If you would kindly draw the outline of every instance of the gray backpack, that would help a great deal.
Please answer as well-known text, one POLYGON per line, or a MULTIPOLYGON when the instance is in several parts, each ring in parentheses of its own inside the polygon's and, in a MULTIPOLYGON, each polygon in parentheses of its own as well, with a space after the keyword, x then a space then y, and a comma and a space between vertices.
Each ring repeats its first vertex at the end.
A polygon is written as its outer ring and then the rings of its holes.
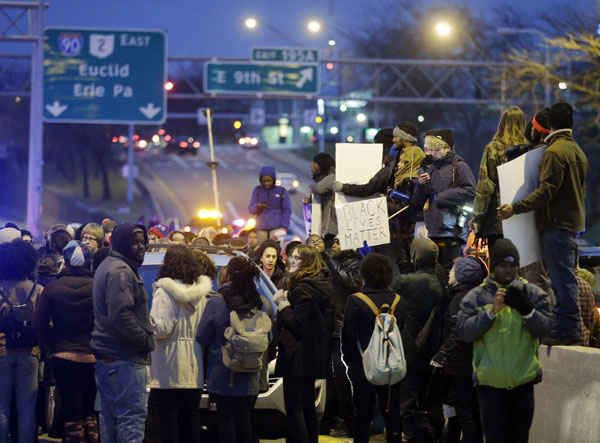
POLYGON ((225 366, 233 372, 244 372, 249 373, 261 371, 262 366, 262 357, 264 352, 268 349, 269 341, 268 335, 272 328, 272 324, 268 315, 264 312, 256 308, 246 313, 239 313, 234 310, 230 311, 230 326, 226 328, 224 335, 226 339, 226 344, 222 346, 223 362, 225 366))

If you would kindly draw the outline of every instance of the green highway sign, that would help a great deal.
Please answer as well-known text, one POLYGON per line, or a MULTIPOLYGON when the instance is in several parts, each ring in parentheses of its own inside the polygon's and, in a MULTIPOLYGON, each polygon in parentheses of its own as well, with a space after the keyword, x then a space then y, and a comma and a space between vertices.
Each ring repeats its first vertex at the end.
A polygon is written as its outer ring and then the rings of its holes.
POLYGON ((206 62, 204 66, 204 92, 222 94, 249 93, 282 94, 315 95, 320 91, 320 67, 316 65, 269 65, 250 63, 226 62, 206 62))
POLYGON ((251 49, 251 61, 259 63, 279 63, 288 64, 295 63, 308 64, 312 63, 319 64, 319 50, 310 48, 286 47, 255 47, 251 49))
POLYGON ((43 116, 45 122, 105 123, 159 124, 165 121, 167 113, 164 85, 166 78, 166 34, 161 31, 111 29, 58 28, 45 28, 43 116))

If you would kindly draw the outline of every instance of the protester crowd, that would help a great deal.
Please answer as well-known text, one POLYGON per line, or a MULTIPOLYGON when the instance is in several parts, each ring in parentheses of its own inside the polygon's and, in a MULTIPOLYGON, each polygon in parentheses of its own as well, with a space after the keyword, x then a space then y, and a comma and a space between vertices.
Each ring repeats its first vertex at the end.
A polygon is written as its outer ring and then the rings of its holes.
POLYGON ((253 410, 258 394, 268 389, 267 363, 277 357, 274 375, 282 377, 289 442, 316 442, 320 432, 367 443, 371 434, 384 431, 389 442, 527 442, 534 409, 533 386, 541 380, 539 344, 600 346, 600 317, 594 303, 593 275, 578 267, 576 238, 584 229, 586 157, 572 136, 573 108, 560 102, 539 112, 527 124, 520 108, 507 108, 490 143, 483 149, 478 181, 459 153, 451 129, 432 129, 423 134, 421 150, 417 127, 409 121, 378 132, 374 142, 384 144, 382 168, 366 185, 336 182, 334 157, 320 152, 312 163, 313 184, 306 202, 321 206, 321 232, 285 243, 292 208, 287 190, 276 184, 276 169, 265 165, 250 197, 249 212, 257 216, 257 227, 231 235, 207 228, 197 234, 160 224, 152 226, 106 219, 101 223, 55 225, 47 230, 44 245, 36 251, 31 234, 8 222, 0 234, 0 441, 31 442, 36 438, 36 407, 40 361, 54 379, 60 399, 66 442, 200 441, 203 434, 198 406, 205 390, 219 415, 218 442, 258 442, 253 410), (391 244, 342 250, 334 208, 334 192, 360 197, 385 196, 388 207, 391 244), (539 186, 527 196, 511 204, 501 204, 497 167, 541 146, 545 149, 539 164, 539 186), (377 384, 365 367, 380 319, 390 319, 401 340, 392 344, 400 350, 404 366, 400 382, 377 384), (543 260, 521 268, 519 251, 510 239, 503 238, 502 219, 533 210, 541 237, 543 260), (147 251, 166 251, 151 294, 147 293, 139 270, 147 251), (219 271, 204 249, 206 245, 244 252, 219 271), (327 378, 327 407, 320 421, 315 409, 314 380, 327 378), (278 289, 270 304, 253 284, 261 269, 278 289))

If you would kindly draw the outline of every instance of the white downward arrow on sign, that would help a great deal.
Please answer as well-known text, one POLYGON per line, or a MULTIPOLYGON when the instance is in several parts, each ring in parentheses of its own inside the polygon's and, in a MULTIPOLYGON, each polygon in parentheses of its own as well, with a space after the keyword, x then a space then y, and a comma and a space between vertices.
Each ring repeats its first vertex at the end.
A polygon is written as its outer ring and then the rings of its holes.
POLYGON ((298 88, 302 88, 307 81, 313 81, 313 69, 311 68, 307 68, 300 71, 300 77, 298 81, 296 83, 296 87, 298 88))
POLYGON ((59 101, 54 101, 52 105, 47 104, 45 107, 52 116, 57 117, 65 111, 68 107, 67 105, 60 105, 59 101))
POLYGON ((154 107, 153 103, 149 103, 144 107, 139 107, 140 112, 146 117, 146 118, 151 119, 155 116, 160 112, 162 108, 160 107, 154 107))

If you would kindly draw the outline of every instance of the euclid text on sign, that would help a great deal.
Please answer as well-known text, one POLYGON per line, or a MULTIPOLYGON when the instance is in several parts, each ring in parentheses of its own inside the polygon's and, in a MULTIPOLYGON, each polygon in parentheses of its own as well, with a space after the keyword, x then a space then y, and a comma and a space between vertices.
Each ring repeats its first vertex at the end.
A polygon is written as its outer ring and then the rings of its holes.
POLYGON ((369 246, 373 246, 390 243, 390 238, 386 199, 382 197, 373 199, 364 200, 342 204, 336 207, 341 250, 361 248, 365 240, 369 246))
POLYGON ((159 31, 96 29, 63 29, 47 28, 45 32, 44 59, 44 121, 55 121, 154 124, 163 122, 166 117, 166 96, 163 86, 166 79, 166 35, 159 31))

